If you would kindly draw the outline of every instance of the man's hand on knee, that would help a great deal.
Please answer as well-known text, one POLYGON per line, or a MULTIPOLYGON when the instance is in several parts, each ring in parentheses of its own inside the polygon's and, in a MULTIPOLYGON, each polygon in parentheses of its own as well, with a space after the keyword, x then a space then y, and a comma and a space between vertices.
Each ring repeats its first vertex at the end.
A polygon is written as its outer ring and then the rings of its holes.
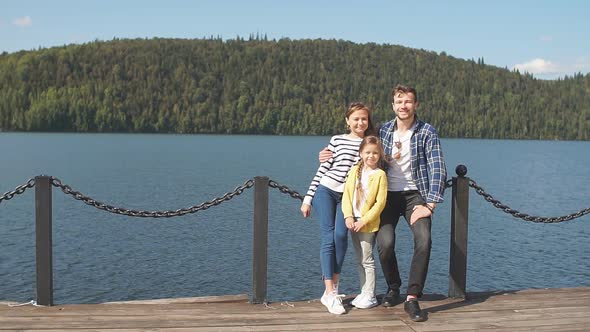
POLYGON ((415 222, 422 218, 430 217, 432 215, 432 211, 430 209, 423 205, 415 205, 413 209, 410 220, 410 225, 414 225, 415 222))

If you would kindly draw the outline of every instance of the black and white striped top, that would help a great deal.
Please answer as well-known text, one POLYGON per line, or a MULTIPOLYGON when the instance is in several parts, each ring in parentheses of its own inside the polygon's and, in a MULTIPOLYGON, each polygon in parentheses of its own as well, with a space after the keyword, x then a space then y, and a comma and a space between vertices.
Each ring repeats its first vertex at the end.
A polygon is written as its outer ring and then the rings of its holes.
POLYGON ((333 157, 320 165, 313 179, 303 202, 310 206, 318 185, 320 184, 336 192, 343 192, 347 174, 351 167, 360 159, 358 151, 362 139, 349 137, 348 134, 337 135, 332 137, 329 144, 328 149, 333 152, 333 157))

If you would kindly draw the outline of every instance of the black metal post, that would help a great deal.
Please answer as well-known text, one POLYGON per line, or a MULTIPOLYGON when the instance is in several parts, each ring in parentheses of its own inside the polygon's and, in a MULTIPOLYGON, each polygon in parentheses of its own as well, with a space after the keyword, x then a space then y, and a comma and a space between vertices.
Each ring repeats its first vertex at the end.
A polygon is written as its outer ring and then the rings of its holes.
POLYGON ((457 177, 453 177, 452 182, 452 199, 451 222, 450 258, 449 275, 449 287, 448 296, 451 298, 466 298, 466 283, 467 261, 468 222, 469 188, 469 178, 465 176, 467 172, 467 168, 463 165, 458 165, 456 168, 457 177))
POLYGON ((52 262, 52 193, 51 180, 49 176, 36 176, 35 181, 36 236, 36 268, 37 304, 51 306, 53 305, 53 285, 52 262))
POLYGON ((267 250, 268 246, 268 217, 269 177, 254 177, 254 206, 253 251, 253 263, 252 272, 253 276, 252 287, 252 296, 251 303, 257 304, 266 302, 267 290, 267 258, 268 254, 267 250))

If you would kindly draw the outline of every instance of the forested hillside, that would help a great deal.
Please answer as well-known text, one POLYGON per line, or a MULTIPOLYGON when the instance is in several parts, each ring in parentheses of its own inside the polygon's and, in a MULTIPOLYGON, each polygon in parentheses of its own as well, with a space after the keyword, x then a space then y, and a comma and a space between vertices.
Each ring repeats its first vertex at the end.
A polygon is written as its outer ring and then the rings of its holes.
POLYGON ((421 102, 417 115, 438 127, 441 137, 589 140, 590 136, 590 73, 553 81, 537 80, 531 76, 484 64, 484 59, 462 60, 448 55, 394 45, 364 44, 332 40, 269 40, 259 38, 227 40, 212 38, 190 40, 164 39, 111 40, 0 55, 0 130, 11 131, 204 133, 243 134, 325 135, 344 132, 344 112, 350 101, 362 101, 373 107, 375 120, 380 123, 391 118, 390 93, 392 87, 399 83, 417 87, 421 102))

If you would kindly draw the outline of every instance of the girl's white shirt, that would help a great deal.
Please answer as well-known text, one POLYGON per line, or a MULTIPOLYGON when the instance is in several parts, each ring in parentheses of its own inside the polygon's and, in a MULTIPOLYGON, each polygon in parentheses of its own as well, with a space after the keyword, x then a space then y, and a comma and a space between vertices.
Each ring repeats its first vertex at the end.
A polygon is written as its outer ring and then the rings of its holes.
POLYGON ((355 218, 361 218, 362 214, 361 212, 365 204, 366 198, 368 194, 369 186, 368 184, 370 175, 371 175, 379 169, 370 169, 366 167, 362 171, 361 179, 357 179, 357 185, 359 180, 360 180, 363 193, 363 197, 362 197, 360 206, 357 208, 357 194, 356 186, 354 191, 352 200, 353 210, 353 214, 355 218))

